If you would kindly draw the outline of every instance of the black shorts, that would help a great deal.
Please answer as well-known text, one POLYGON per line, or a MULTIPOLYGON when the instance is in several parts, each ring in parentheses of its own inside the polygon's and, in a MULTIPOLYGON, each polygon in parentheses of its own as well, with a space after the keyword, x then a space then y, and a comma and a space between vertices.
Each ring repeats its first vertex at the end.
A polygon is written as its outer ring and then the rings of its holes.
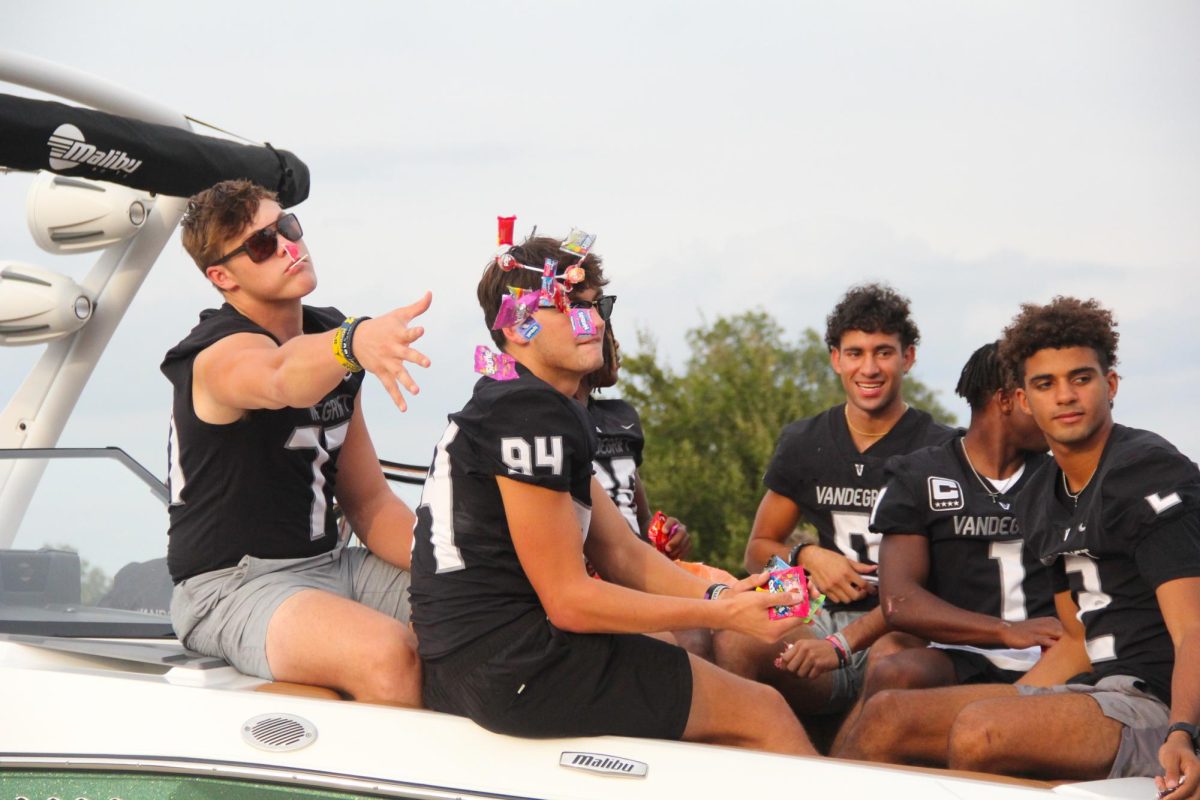
POLYGON ((947 648, 940 650, 952 661, 958 685, 974 684, 1012 684, 1024 676, 1024 672, 999 668, 985 656, 974 652, 947 648))
POLYGON ((490 731, 526 737, 614 735, 669 739, 681 739, 689 717, 692 692, 692 676, 688 654, 679 647, 642 635, 569 633, 555 628, 540 610, 528 614, 445 657, 423 663, 423 701, 428 708, 468 717, 490 731))

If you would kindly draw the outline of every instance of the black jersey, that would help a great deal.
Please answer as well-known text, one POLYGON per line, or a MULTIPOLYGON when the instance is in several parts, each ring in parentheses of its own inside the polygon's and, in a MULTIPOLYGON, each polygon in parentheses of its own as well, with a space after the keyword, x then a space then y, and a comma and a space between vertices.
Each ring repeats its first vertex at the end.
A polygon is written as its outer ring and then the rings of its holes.
POLYGON ((1051 572, 1024 544, 1013 507, 1015 496, 1050 459, 1046 454, 1028 457, 1016 482, 1001 494, 972 470, 964 455, 960 436, 945 443, 888 460, 885 469, 888 481, 872 513, 870 530, 882 534, 919 534, 929 539, 929 574, 926 588, 933 594, 959 608, 1012 622, 1055 615, 1051 572))
MULTIPOLYGON (((254 409, 235 422, 223 425, 208 424, 197 417, 192 404, 193 364, 198 353, 223 338, 240 332, 275 336, 226 304, 218 310, 206 310, 190 334, 168 352, 160 368, 173 385, 173 405, 168 452, 169 518, 168 568, 175 583, 204 572, 237 564, 246 555, 262 558, 300 558, 331 550, 338 540, 332 508, 339 452, 347 432, 364 373, 351 374, 312 408, 254 409)), ((345 317, 335 309, 303 307, 303 331, 316 334, 337 327, 345 317)))
POLYGON ((1167 441, 1151 433, 1115 424, 1093 477, 1075 501, 1066 494, 1061 470, 1055 465, 1041 471, 1019 500, 1018 513, 1030 547, 1046 564, 1057 562, 1062 590, 1069 588, 1079 608, 1093 671, 1085 680, 1092 682, 1110 674, 1130 675, 1144 680, 1153 693, 1169 704, 1175 650, 1154 593, 1158 586, 1173 579, 1200 576, 1200 470, 1167 441))
POLYGON ((635 503, 636 472, 642 461, 644 438, 639 415, 629 403, 619 399, 589 399, 588 411, 598 442, 593 464, 597 480, 612 499, 633 531, 642 538, 646 538, 646 533, 640 530, 635 503))
MULTIPOLYGON (((765 487, 796 502, 806 520, 817 529, 820 546, 841 553, 851 559, 870 564, 877 562, 880 534, 869 532, 869 516, 879 492, 886 483, 883 466, 887 458, 944 442, 955 434, 955 429, 939 424, 926 412, 909 408, 891 430, 862 453, 857 450, 846 422, 845 407, 843 403, 813 417, 793 422, 784 429, 764 478, 765 487)), ((873 595, 850 604, 828 604, 835 610, 869 610, 877 606, 877 598, 873 595)))
POLYGON ((596 442, 584 407, 517 365, 518 378, 509 382, 480 378, 466 407, 449 417, 449 423, 434 452, 433 461, 417 511, 412 560, 412 619, 423 659, 438 659, 542 605, 522 568, 513 543, 496 477, 500 476, 570 494, 580 526, 564 535, 586 537, 591 515, 590 483, 596 442))

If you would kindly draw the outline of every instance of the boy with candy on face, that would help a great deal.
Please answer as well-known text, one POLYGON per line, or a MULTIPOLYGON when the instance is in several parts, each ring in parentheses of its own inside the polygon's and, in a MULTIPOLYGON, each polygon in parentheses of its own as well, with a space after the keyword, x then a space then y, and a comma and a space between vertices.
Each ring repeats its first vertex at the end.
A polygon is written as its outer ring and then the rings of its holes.
POLYGON ((803 754, 814 753, 805 732, 776 691, 727 673, 673 645, 639 634, 690 628, 730 628, 770 642, 801 623, 797 620, 770 620, 767 608, 800 600, 797 595, 754 593, 762 578, 712 585, 682 570, 630 534, 629 527, 591 472, 596 442, 585 409, 573 398, 582 379, 602 365, 605 322, 596 309, 605 282, 598 255, 563 250, 561 241, 540 236, 506 248, 485 267, 477 293, 502 363, 516 375, 484 374, 463 410, 453 414, 437 448, 417 513, 413 559, 413 617, 425 670, 424 698, 429 707, 469 717, 490 730, 524 736, 622 735, 683 739, 803 754), (538 303, 519 321, 515 294, 541 293, 546 259, 556 260, 550 305, 538 303), (600 582, 587 576, 585 558, 608 579, 600 582), (538 330, 521 329, 531 318, 538 330))

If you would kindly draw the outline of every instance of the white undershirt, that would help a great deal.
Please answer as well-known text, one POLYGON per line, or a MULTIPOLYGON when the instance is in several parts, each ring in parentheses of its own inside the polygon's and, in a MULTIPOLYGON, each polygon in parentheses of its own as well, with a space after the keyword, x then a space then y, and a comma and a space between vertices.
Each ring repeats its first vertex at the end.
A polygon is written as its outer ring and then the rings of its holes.
POLYGON ((999 494, 1004 494, 1018 482, 1023 474, 1026 464, 1022 464, 1020 468, 1012 475, 1008 478, 1003 480, 990 478, 985 478, 999 494))

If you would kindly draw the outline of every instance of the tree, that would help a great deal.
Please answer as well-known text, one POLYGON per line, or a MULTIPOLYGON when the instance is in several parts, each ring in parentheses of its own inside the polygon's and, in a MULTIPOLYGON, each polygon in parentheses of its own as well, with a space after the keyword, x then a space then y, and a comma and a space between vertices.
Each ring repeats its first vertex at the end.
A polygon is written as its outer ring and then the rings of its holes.
MULTIPOLYGON (((640 411, 646 437, 645 460, 640 472, 652 503, 685 521, 694 538, 692 557, 741 574, 744 548, 763 492, 762 476, 783 427, 793 420, 815 414, 844 400, 842 385, 830 366, 828 349, 814 329, 805 329, 795 343, 786 341, 783 328, 765 311, 746 311, 688 331, 690 353, 682 373, 658 364, 656 341, 645 331, 638 331, 639 354, 623 358, 623 396, 640 411)), ((953 416, 937 402, 936 393, 909 376, 905 382, 905 399, 943 421, 953 423, 953 416)))

